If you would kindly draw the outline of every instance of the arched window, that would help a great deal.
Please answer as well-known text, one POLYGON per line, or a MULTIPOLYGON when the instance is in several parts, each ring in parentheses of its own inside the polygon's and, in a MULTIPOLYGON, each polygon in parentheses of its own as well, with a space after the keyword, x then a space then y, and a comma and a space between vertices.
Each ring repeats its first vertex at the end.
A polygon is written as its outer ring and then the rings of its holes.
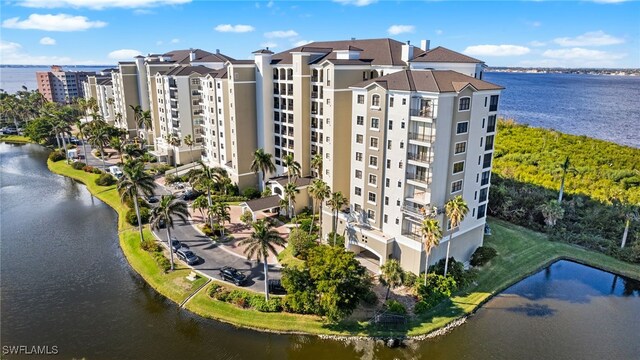
POLYGON ((292 80, 293 78, 293 69, 288 69, 287 72, 287 80, 292 80))
POLYGON ((278 78, 278 69, 274 69, 273 72, 273 79, 277 80, 278 78))
POLYGON ((376 94, 375 93, 372 97, 372 106, 380 106, 380 96, 376 94))

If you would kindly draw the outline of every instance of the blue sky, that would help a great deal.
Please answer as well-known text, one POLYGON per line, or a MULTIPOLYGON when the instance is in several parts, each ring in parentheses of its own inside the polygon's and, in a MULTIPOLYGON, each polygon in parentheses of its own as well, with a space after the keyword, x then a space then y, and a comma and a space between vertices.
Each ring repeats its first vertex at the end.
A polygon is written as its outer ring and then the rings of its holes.
POLYGON ((268 46, 277 53, 305 42, 336 39, 389 37, 403 41, 410 40, 417 45, 421 39, 430 39, 432 47, 443 46, 481 59, 491 66, 631 67, 640 68, 640 2, 616 0, 576 1, 501 1, 479 2, 449 1, 385 1, 363 0, 307 1, 240 1, 158 0, 1 0, 1 64, 114 64, 119 60, 128 60, 136 54, 156 53, 185 48, 219 49, 226 54, 239 59, 251 58, 251 51, 268 46))

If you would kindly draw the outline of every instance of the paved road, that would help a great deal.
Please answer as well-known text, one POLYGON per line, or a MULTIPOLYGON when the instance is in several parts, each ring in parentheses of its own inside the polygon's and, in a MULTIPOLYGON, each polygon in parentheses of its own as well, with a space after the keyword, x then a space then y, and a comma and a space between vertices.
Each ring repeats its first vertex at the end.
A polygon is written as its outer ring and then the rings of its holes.
MULTIPOLYGON (((186 243, 194 253, 200 257, 200 262, 192 267, 200 271, 212 278, 221 279, 219 275, 219 269, 224 266, 231 266, 243 272, 248 277, 248 281, 245 287, 260 292, 264 291, 264 267, 262 263, 256 263, 256 261, 250 261, 229 250, 222 248, 225 246, 213 242, 207 237, 203 235, 192 226, 191 222, 184 224, 176 218, 175 227, 172 231, 172 236, 182 242, 186 243)), ((94 156, 91 152, 91 146, 87 144, 87 155, 85 161, 87 164, 92 166, 102 168, 102 160, 94 156)), ((269 266, 269 279, 279 279, 282 275, 279 267, 269 266)), ((158 186, 154 192, 157 195, 166 195, 172 193, 163 186, 158 186)), ((165 245, 167 237, 166 231, 161 230, 157 235, 162 239, 165 245)), ((111 165, 107 162, 106 167, 111 165)), ((77 147, 82 148, 82 144, 77 147)), ((179 261, 176 257, 174 260, 179 261)))

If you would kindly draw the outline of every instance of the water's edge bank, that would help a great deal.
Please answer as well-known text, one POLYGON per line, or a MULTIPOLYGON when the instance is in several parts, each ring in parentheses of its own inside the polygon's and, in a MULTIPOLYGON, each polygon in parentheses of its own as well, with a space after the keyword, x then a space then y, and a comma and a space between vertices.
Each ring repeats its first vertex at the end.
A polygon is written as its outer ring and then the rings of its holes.
MULTIPOLYGON (((346 341, 350 339, 376 339, 392 337, 400 337, 415 340, 420 340, 444 334, 463 323, 490 299, 512 285, 559 260, 569 260, 606 271, 640 280, 640 266, 629 264, 616 268, 611 264, 620 265, 617 260, 595 253, 563 244, 553 243, 553 248, 559 248, 558 252, 548 253, 543 262, 535 261, 523 272, 514 277, 507 277, 497 284, 488 284, 485 292, 480 284, 471 292, 453 297, 451 302, 459 307, 461 312, 449 317, 443 304, 428 314, 432 322, 417 324, 409 331, 366 332, 364 328, 354 331, 347 328, 330 329, 317 317, 291 314, 267 313, 239 309, 233 305, 214 301, 208 298, 206 289, 199 291, 184 309, 203 317, 231 324, 235 326, 271 333, 316 335, 325 338, 339 339, 346 341), (247 313, 251 315, 251 321, 246 318, 247 313), (289 325, 294 330, 287 330, 289 325), (575 251, 575 255, 570 254, 575 251)), ((92 175, 73 169, 63 162, 54 163, 48 160, 48 169, 54 173, 74 179, 84 184, 90 192, 111 207, 118 215, 119 244, 130 266, 157 292, 178 305, 186 299, 184 292, 176 292, 161 283, 147 266, 141 263, 131 241, 137 241, 137 232, 134 227, 129 226, 124 222, 125 206, 120 203, 115 186, 99 187, 92 183, 92 175)), ((509 232, 526 230, 498 220, 491 220, 497 231, 509 232)), ((154 235, 146 228, 145 237, 154 235)), ((178 270, 188 273, 191 269, 183 268, 178 270)))

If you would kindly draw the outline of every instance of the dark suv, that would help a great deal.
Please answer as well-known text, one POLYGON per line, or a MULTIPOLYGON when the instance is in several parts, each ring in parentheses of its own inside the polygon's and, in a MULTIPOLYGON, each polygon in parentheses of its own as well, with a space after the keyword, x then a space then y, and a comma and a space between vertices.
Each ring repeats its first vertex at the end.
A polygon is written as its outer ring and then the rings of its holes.
POLYGON ((240 286, 245 284, 247 280, 246 276, 240 272, 236 269, 231 267, 226 266, 220 269, 220 277, 224 280, 232 283, 236 285, 236 286, 240 286))
POLYGON ((176 252, 178 258, 182 260, 188 264, 188 265, 192 265, 196 264, 199 260, 198 256, 197 256, 191 251, 186 248, 179 248, 176 252))

